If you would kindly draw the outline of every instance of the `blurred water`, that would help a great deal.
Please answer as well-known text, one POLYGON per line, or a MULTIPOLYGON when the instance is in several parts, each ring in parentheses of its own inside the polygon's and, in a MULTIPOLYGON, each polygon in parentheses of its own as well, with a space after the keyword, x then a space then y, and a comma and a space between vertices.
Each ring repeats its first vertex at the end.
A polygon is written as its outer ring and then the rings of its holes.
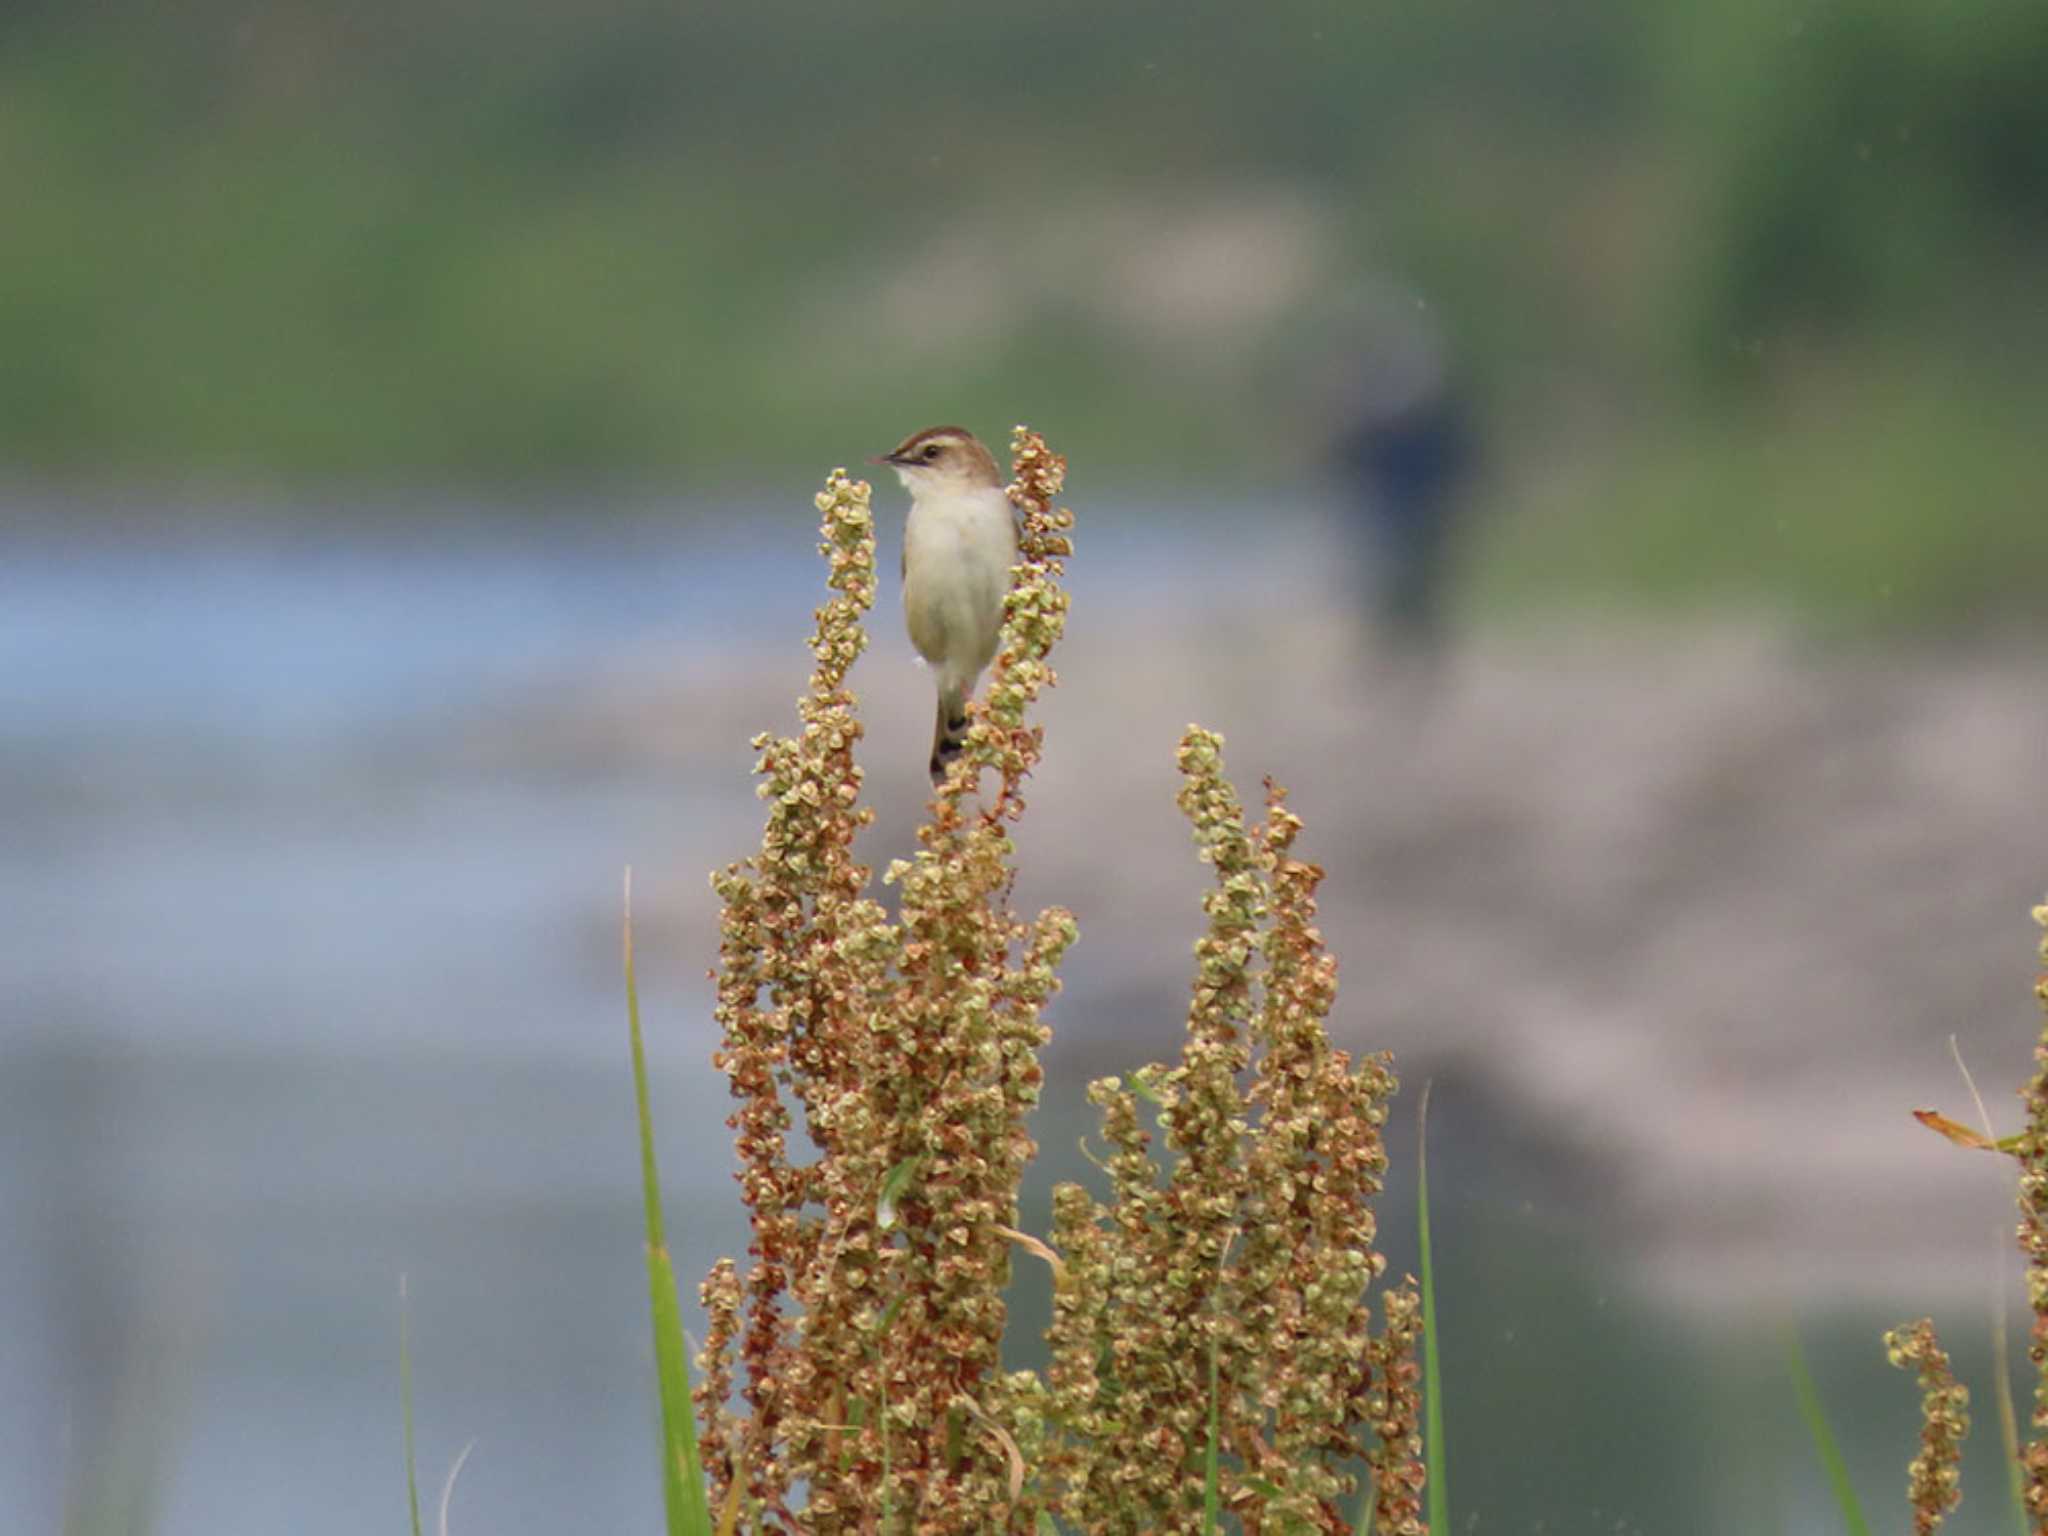
MULTIPOLYGON (((737 739, 702 779, 628 749, 571 757, 522 750, 534 696, 632 665, 771 648, 794 690, 817 579, 805 525, 782 512, 589 522, 315 526, 242 522, 176 530, 67 524, 59 508, 0 537, 0 1232, 0 1495, 10 1532, 55 1529, 63 1508, 139 1502, 163 1533, 397 1528, 396 1282, 411 1276, 423 1460, 430 1475, 475 1435, 460 1527, 477 1530, 653 1529, 657 1496, 615 929, 621 866, 661 862, 713 820, 735 835, 758 821, 737 739)), ((745 1247, 729 1180, 722 1080, 705 1070, 710 929, 643 957, 670 1204, 692 1262, 745 1247)), ((1139 519, 1100 518, 1080 589, 1099 593, 1222 580, 1233 527, 1221 513, 1186 513, 1166 549, 1139 519)))
MULTIPOLYGON (((740 509, 679 520, 383 532, 237 529, 112 540, 47 526, 0 543, 0 808, 7 830, 0 876, 1 1045, 86 1039, 160 1048, 205 1044, 361 1053, 401 1049, 527 1049, 609 1064, 617 1042, 561 1027, 612 986, 609 956, 566 941, 564 914, 611 908, 621 865, 656 858, 716 800, 728 809, 750 803, 741 738, 702 782, 676 783, 674 760, 614 750, 574 761, 522 748, 537 692, 568 692, 641 659, 651 674, 684 658, 777 656, 793 694, 817 589, 810 535, 786 513, 740 509)), ((1179 517, 1177 537, 1162 546, 1145 515, 1102 518, 1076 593, 1196 592, 1230 579, 1231 522, 1216 510, 1179 517)), ((894 570, 893 523, 885 518, 883 567, 894 570)), ((781 718, 781 697, 757 708, 760 724, 781 718)))
MULTIPOLYGON (((528 685, 558 686, 625 650, 699 645, 742 612, 782 604, 802 624, 801 560, 777 589, 770 542, 694 527, 335 537, 243 529, 105 543, 47 528, 12 542, 0 567, 0 933, 0 1208, 7 1220, 0 1481, 25 1530, 52 1528, 68 1485, 123 1479, 148 1460, 163 1530, 369 1530, 394 1515, 392 1367, 397 1276, 414 1277, 427 1459, 439 1465, 456 1431, 484 1437, 471 1493, 481 1523, 518 1510, 522 1529, 643 1524, 650 1511, 626 1098, 612 941, 594 942, 585 915, 616 912, 620 866, 656 855, 695 811, 692 795, 623 763, 581 780, 459 746, 528 685)), ((703 1028, 655 988, 655 1051, 679 1216, 705 1205, 724 1167, 715 1082, 702 1072, 703 1028)))

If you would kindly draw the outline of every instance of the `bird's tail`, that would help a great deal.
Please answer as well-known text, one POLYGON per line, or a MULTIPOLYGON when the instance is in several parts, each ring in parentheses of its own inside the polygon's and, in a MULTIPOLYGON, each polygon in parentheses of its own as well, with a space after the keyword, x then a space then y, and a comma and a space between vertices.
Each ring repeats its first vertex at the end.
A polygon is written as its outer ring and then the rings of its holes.
POLYGON ((935 786, 943 781, 947 769, 964 748, 969 726, 966 690, 947 690, 942 688, 938 696, 933 744, 929 767, 930 776, 935 786))

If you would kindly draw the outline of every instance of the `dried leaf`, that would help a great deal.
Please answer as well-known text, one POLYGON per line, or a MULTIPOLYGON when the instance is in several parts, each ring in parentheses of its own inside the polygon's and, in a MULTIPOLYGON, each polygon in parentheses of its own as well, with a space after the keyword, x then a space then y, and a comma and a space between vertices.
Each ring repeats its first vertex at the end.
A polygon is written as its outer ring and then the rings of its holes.
POLYGON ((1049 1265, 1052 1271, 1055 1287, 1063 1285, 1066 1279, 1066 1267, 1057 1252, 1039 1238, 1013 1228, 995 1223, 995 1230, 1049 1265))
POLYGON ((1912 1110, 1913 1117, 1921 1124, 1959 1145, 1969 1149, 2018 1154, 2020 1137, 2016 1135, 1994 1140, 1975 1129, 1931 1109, 1912 1110))
POLYGON ((1022 1495, 1027 1469, 1023 1455, 1012 1436, 974 1400, 963 1394, 956 1398, 956 1404, 966 1408, 998 1442, 1004 1451, 1009 1465, 1008 1493, 1011 1504, 1015 1505, 1022 1495))

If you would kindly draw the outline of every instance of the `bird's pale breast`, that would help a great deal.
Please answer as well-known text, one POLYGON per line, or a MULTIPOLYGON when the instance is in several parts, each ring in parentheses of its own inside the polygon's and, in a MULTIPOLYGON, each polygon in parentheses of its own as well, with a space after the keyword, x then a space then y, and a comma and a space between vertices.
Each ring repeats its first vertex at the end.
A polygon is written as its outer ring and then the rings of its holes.
POLYGON ((1007 498, 1000 488, 980 488, 959 496, 916 500, 906 526, 904 599, 907 624, 914 646, 937 671, 969 680, 987 664, 996 649, 1010 569, 1016 557, 1014 522, 1007 498))

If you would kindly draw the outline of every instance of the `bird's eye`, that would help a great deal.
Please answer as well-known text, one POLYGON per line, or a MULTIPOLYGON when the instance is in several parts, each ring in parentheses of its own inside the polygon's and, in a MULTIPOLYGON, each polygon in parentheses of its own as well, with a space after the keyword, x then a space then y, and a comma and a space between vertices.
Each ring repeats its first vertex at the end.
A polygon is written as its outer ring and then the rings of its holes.
POLYGON ((921 456, 927 462, 934 461, 940 456, 940 446, 936 443, 926 444, 921 456))

